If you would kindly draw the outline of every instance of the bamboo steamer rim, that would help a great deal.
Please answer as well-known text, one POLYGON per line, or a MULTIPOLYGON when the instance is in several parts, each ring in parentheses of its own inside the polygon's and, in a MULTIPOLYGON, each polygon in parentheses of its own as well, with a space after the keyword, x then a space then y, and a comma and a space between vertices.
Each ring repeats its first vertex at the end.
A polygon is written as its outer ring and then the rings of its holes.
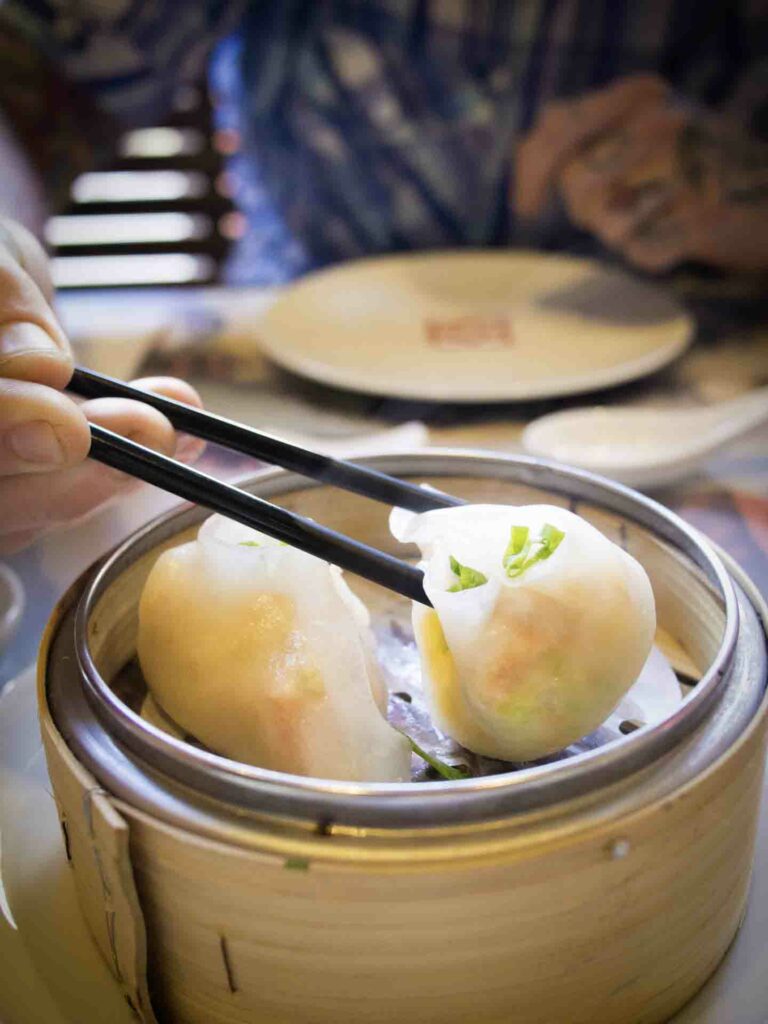
MULTIPOLYGON (((156 543, 159 530, 170 535, 203 518, 204 513, 193 508, 174 510, 154 520, 123 542, 100 566, 80 599, 75 618, 75 647, 86 698, 101 725, 118 745, 150 768, 198 792, 236 806, 305 819, 329 818, 368 826, 414 827, 477 821, 547 807, 617 783, 657 761, 697 728, 721 696, 731 668, 739 633, 739 614, 735 587, 721 559, 701 534, 659 503, 628 488, 585 471, 532 457, 443 448, 394 455, 384 454, 359 459, 359 463, 392 475, 490 477, 501 475, 510 482, 535 487, 619 515, 645 529, 688 557, 705 575, 714 588, 726 614, 721 644, 707 671, 677 711, 662 722, 566 760, 492 776, 419 785, 411 783, 352 783, 298 776, 240 763, 189 745, 153 727, 123 703, 97 669, 88 644, 87 626, 96 604, 114 576, 156 543)), ((261 494, 283 494, 323 486, 281 469, 267 469, 240 483, 245 489, 258 488, 261 494)))

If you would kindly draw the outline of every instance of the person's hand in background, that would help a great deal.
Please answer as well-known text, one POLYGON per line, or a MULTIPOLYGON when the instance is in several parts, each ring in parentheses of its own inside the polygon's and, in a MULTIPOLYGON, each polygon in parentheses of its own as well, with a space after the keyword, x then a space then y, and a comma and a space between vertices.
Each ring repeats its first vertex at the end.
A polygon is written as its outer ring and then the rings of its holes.
POLYGON ((620 79, 606 87, 576 99, 549 104, 517 149, 515 160, 515 211, 522 220, 533 220, 540 214, 553 190, 558 189, 571 220, 638 267, 651 271, 665 271, 684 261, 696 261, 731 270, 759 270, 768 268, 768 148, 713 114, 694 109, 676 100, 666 84, 654 75, 639 75, 620 79))
MULTIPOLYGON (((178 439, 171 424, 160 413, 139 403, 121 399, 95 399, 79 404, 63 393, 74 367, 69 344, 51 308, 52 289, 45 254, 31 234, 14 222, 0 219, 0 555, 17 551, 51 528, 74 521, 134 484, 130 477, 86 459, 90 444, 88 421, 94 422, 154 449, 190 462, 202 451, 203 443, 185 436, 178 439)), ((134 382, 139 386, 199 407, 200 399, 189 385, 171 378, 155 378, 134 382)))

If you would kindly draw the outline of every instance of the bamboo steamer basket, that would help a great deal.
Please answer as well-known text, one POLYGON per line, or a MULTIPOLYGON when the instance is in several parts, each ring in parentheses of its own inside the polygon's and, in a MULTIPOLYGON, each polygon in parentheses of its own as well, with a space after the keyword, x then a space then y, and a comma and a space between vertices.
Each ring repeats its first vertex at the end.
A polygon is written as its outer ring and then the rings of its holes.
MULTIPOLYGON (((99 947, 140 1020, 165 1024, 509 1024, 651 1024, 666 1020, 694 994, 717 966, 735 935, 746 904, 767 733, 765 609, 748 580, 681 520, 648 499, 590 475, 525 458, 430 451, 362 460, 383 472, 424 481, 473 501, 561 503, 579 512, 637 557, 650 575, 667 644, 699 679, 673 717, 587 753, 497 776, 443 783, 356 785, 290 776, 237 764, 173 739, 141 720, 109 686, 135 651, 138 596, 159 551, 192 535, 206 512, 188 507, 158 520, 135 535, 69 591, 50 622, 40 655, 39 694, 43 738, 65 843, 85 917, 99 947)), ((247 489, 384 549, 402 552, 387 533, 387 509, 276 469, 252 478, 247 489)), ((369 584, 364 593, 375 622, 407 617, 406 602, 369 584)))

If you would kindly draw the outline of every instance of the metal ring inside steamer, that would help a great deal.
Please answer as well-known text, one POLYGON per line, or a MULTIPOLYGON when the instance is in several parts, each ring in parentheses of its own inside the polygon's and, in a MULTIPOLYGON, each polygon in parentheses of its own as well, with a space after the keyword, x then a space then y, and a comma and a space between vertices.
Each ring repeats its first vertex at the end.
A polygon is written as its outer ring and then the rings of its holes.
MULTIPOLYGON (((105 592, 136 559, 203 519, 206 512, 197 508, 167 515, 133 536, 110 556, 92 580, 77 610, 75 644, 88 701, 109 736, 133 759, 191 789, 241 808, 299 818, 325 817, 354 825, 404 828, 478 821, 544 808, 618 783, 666 755, 695 730, 720 698, 730 673, 739 630, 739 610, 734 586, 719 556, 697 532, 656 502, 590 474, 527 458, 440 450, 405 456, 380 456, 364 460, 366 464, 390 474, 418 478, 431 477, 502 478, 602 509, 646 530, 684 557, 703 575, 724 612, 724 625, 718 648, 702 678, 675 714, 660 724, 639 730, 623 739, 564 761, 536 766, 501 775, 423 786, 408 784, 353 784, 293 776, 234 762, 172 738, 147 723, 123 703, 99 671, 89 641, 89 623, 105 592)), ((295 475, 278 470, 260 474, 245 486, 267 496, 308 490, 317 486, 295 475)))

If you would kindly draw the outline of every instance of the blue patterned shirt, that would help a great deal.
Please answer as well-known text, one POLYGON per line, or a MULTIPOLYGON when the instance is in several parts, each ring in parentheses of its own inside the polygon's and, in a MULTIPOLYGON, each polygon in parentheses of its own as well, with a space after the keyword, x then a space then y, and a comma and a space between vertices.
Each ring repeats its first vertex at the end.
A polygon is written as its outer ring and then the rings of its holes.
POLYGON ((229 279, 239 283, 272 283, 339 259, 405 249, 526 244, 584 249, 593 243, 571 226, 556 205, 532 228, 517 224, 510 200, 514 147, 544 104, 555 97, 573 97, 631 72, 659 72, 683 97, 748 118, 757 132, 765 129, 768 29, 764 0, 663 0, 277 0, 270 2, 139 0, 8 0, 0 12, 39 47, 105 111, 124 125, 160 121, 177 85, 209 69, 219 125, 239 131, 243 145, 230 161, 236 199, 248 226, 229 260, 229 279))

